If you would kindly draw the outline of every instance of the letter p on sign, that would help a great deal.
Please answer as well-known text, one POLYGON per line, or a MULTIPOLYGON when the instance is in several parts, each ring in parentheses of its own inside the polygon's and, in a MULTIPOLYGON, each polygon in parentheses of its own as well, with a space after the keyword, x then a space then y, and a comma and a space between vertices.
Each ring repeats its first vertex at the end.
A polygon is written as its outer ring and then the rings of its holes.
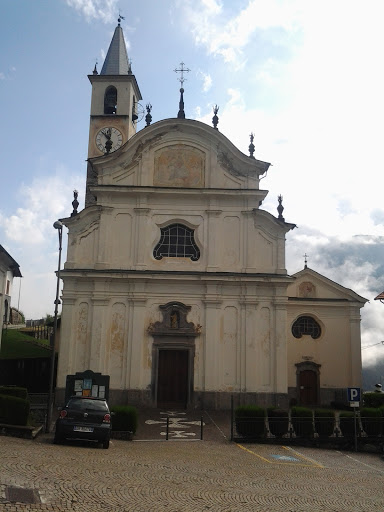
POLYGON ((348 396, 348 401, 351 402, 360 402, 360 388, 347 388, 348 396))

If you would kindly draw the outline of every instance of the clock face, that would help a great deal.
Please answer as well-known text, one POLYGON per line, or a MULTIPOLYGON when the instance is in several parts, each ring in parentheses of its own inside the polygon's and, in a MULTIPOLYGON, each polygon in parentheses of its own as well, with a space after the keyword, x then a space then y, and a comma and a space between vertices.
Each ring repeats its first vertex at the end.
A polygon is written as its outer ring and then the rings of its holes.
POLYGON ((113 152, 120 148, 122 144, 122 136, 121 132, 117 129, 113 127, 105 127, 98 132, 96 136, 96 144, 98 148, 101 152, 106 153, 108 146, 110 146, 109 153, 113 152), (109 140, 112 144, 108 143, 109 140))

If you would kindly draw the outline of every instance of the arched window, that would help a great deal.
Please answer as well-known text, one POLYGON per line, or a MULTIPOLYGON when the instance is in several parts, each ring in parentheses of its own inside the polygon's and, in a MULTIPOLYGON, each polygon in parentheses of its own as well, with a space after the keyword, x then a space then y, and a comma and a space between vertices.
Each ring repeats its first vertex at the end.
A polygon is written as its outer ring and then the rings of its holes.
POLYGON ((114 86, 110 86, 106 89, 104 99, 104 114, 116 114, 117 108, 117 90, 114 86))
POLYGON ((194 240, 194 230, 187 227, 181 224, 173 224, 163 228, 161 228, 161 234, 160 239, 153 252, 154 259, 160 260, 164 257, 189 257, 193 261, 197 261, 200 257, 200 251, 194 240))
POLYGON ((295 338, 300 338, 304 335, 310 335, 314 339, 318 339, 321 335, 321 328, 319 324, 312 317, 308 316, 300 316, 294 323, 292 326, 292 333, 295 338))

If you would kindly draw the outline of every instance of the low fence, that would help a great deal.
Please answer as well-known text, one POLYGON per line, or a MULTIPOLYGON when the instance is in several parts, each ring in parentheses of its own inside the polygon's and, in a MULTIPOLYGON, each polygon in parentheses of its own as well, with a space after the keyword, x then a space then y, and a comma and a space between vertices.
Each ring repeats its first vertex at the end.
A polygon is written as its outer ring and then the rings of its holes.
POLYGON ((268 416, 268 412, 265 416, 255 417, 238 417, 232 407, 231 416, 231 441, 246 442, 326 447, 331 448, 358 450, 384 451, 384 416, 371 417, 361 416, 358 412, 353 415, 344 415, 336 411, 333 416, 317 418, 314 411, 311 417, 304 417, 292 416, 291 411, 286 411, 285 415, 281 417, 268 416))
POLYGON ((47 412, 48 393, 29 393, 28 396, 30 403, 30 412, 33 419, 37 424, 44 424, 44 426, 46 422, 47 412))

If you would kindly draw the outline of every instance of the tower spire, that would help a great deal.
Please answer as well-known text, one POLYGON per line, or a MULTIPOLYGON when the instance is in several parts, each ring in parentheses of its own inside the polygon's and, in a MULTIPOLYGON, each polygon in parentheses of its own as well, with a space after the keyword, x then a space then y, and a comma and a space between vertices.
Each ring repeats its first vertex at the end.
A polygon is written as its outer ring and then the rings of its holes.
POLYGON ((116 28, 110 45, 100 74, 103 75, 125 75, 130 74, 130 66, 124 38, 123 31, 120 25, 120 20, 124 19, 120 14, 118 21, 118 25, 116 28))

